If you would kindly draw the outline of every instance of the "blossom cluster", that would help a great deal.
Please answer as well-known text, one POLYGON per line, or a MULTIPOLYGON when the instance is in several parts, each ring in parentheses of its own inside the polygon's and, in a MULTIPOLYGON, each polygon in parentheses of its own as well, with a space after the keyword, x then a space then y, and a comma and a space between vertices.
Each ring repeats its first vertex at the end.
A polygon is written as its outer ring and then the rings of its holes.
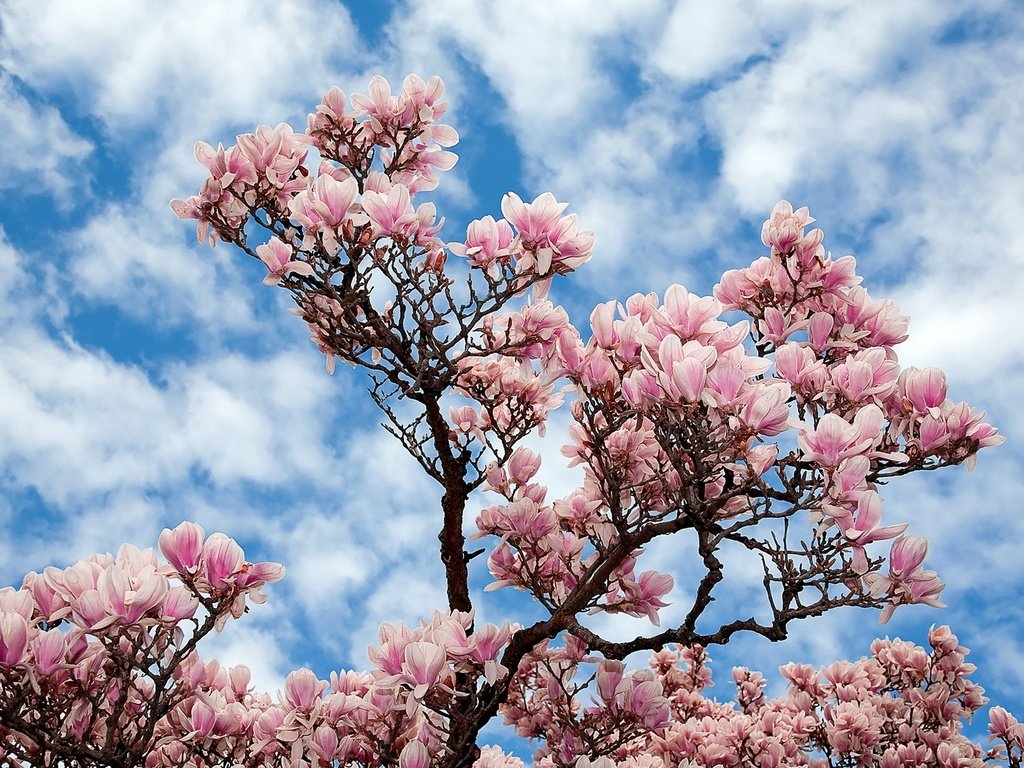
POLYGON ((283 577, 283 567, 275 563, 248 563, 240 546, 221 532, 207 536, 199 525, 186 522, 160 536, 160 548, 167 562, 161 562, 155 551, 124 544, 115 555, 96 555, 64 569, 52 567, 27 574, 20 589, 0 589, 0 736, 8 752, 22 760, 71 753, 100 759, 114 755, 118 746, 140 740, 184 693, 172 679, 185 668, 200 638, 246 612, 248 604, 264 602, 262 587, 283 577))
POLYGON ((980 449, 1003 441, 981 412, 947 399, 945 376, 936 369, 901 369, 893 345, 905 338, 907 322, 891 302, 874 302, 863 289, 852 257, 834 260, 823 252, 821 231, 804 232, 810 216, 782 201, 765 223, 763 239, 772 251, 746 269, 727 272, 711 297, 697 296, 674 284, 661 299, 653 292, 599 305, 590 316, 591 336, 586 345, 564 315, 539 302, 510 319, 498 340, 520 342, 520 358, 534 356, 575 384, 574 420, 564 454, 585 469, 584 484, 566 498, 547 504, 543 487, 493 468, 491 486, 509 502, 484 509, 477 521, 480 533, 501 537, 489 561, 496 586, 515 585, 554 605, 561 604, 617 541, 636 541, 613 572, 604 598, 581 606, 648 616, 655 623, 673 579, 653 571, 632 573, 648 529, 667 520, 698 530, 727 521, 736 529, 805 510, 818 551, 830 547, 847 565, 842 581, 855 592, 887 603, 883 623, 900 603, 940 605, 941 580, 922 566, 928 543, 918 536, 902 536, 906 523, 883 525, 879 481, 915 470, 972 461, 980 449), (869 556, 867 545, 893 539, 887 576, 869 556), (730 310, 747 312, 749 319, 728 323, 722 316, 730 310))
MULTIPOLYGON (((206 537, 197 525, 186 523, 161 535, 162 564, 154 551, 123 546, 116 556, 95 556, 67 568, 29 574, 22 589, 0 591, 0 736, 7 754, 30 764, 48 764, 56 755, 72 755, 76 765, 102 765, 125 754, 148 768, 347 766, 419 768, 445 764, 456 702, 503 681, 512 683, 501 713, 522 737, 543 741, 533 764, 551 768, 687 768, 747 765, 769 768, 855 764, 883 768, 926 766, 980 768, 995 759, 1020 764, 1024 729, 1005 709, 993 707, 988 715, 992 746, 987 751, 964 736, 964 723, 987 702, 980 687, 971 681, 967 652, 945 626, 929 633, 930 651, 900 640, 875 640, 869 657, 818 669, 791 663, 779 669, 790 685, 786 695, 768 700, 761 674, 735 668, 736 702, 722 703, 705 696, 712 676, 702 647, 665 648, 652 655, 647 669, 629 669, 623 662, 590 656, 584 643, 570 635, 563 646, 540 643, 510 677, 501 655, 520 628, 509 624, 474 627, 472 614, 438 613, 417 627, 383 624, 377 645, 369 648, 370 670, 333 672, 326 681, 305 667, 289 673, 276 697, 253 689, 249 668, 202 661, 193 648, 198 634, 245 609, 239 596, 261 597, 260 587, 282 576, 280 565, 246 562, 240 548, 221 533, 206 537), (197 614, 199 604, 209 613, 187 638, 180 625, 197 614), (105 606, 106 619, 86 618, 96 599, 105 606)), ((522 768, 523 762, 495 747, 483 747, 472 764, 476 768, 522 768)))
POLYGON ((326 355, 330 369, 336 356, 355 364, 366 351, 377 366, 387 346, 387 328, 438 298, 449 304, 448 315, 466 313, 466 331, 492 311, 453 302, 444 273, 448 252, 458 255, 485 281, 484 304, 501 292, 500 304, 534 285, 535 296, 543 295, 552 275, 570 273, 589 259, 595 238, 548 192, 527 203, 511 192, 501 201, 503 220, 488 216, 469 224, 465 242, 445 243, 439 236, 442 225, 433 202, 416 203, 416 195, 439 185, 438 172, 450 169, 458 158, 448 149, 459 140, 455 130, 439 121, 447 109, 442 80, 410 75, 396 94, 384 77, 372 78, 367 94, 353 94, 350 99, 338 88, 331 88, 308 119, 306 133, 298 133, 285 124, 240 135, 232 147, 196 144, 196 158, 210 171, 197 196, 172 201, 171 208, 181 218, 197 220, 199 241, 226 241, 240 247, 267 267, 264 282, 291 290, 316 346, 326 355), (398 295, 385 307, 370 301, 376 286, 390 283, 398 295), (261 229, 268 239, 254 246, 249 242, 261 229), (431 286, 424 292, 410 289, 416 281, 431 286), (320 158, 317 169, 308 161, 312 150, 320 158))
MULTIPOLYGON (((179 679, 188 681, 193 697, 162 723, 146 763, 149 768, 188 765, 192 755, 205 754, 210 765, 279 766, 355 765, 360 766, 398 765, 402 768, 426 768, 444 757, 449 726, 448 714, 455 691, 456 674, 490 682, 509 673, 496 659, 514 629, 508 625, 488 625, 469 635, 472 615, 438 614, 418 627, 382 624, 378 646, 368 649, 372 670, 332 672, 326 681, 305 667, 288 674, 283 692, 274 697, 256 691, 249 685, 250 673, 245 667, 222 668, 215 662, 204 664, 195 659, 180 670, 179 679)), ((481 768, 520 768, 522 763, 492 747, 484 749, 477 764, 481 768)))
POLYGON ((969 679, 975 667, 964 659, 968 652, 946 626, 932 629, 927 649, 899 639, 875 640, 869 656, 854 662, 838 661, 820 669, 792 663, 779 668, 789 685, 785 694, 770 700, 765 694, 766 680, 760 673, 735 667, 736 701, 719 703, 704 692, 712 684, 707 654, 700 646, 664 649, 652 655, 647 669, 628 670, 622 662, 587 657, 581 644, 572 640, 563 647, 539 649, 522 667, 503 714, 522 736, 544 742, 535 755, 535 766, 574 766, 578 768, 713 768, 739 766, 771 767, 855 765, 879 768, 981 768, 994 760, 1020 760, 1022 726, 1001 707, 991 708, 989 730, 996 745, 986 750, 963 735, 964 724, 987 702, 980 687, 969 679))
MULTIPOLYGON (((370 649, 371 672, 334 672, 326 682, 305 668, 290 672, 278 697, 254 691, 246 666, 222 667, 216 660, 204 663, 194 649, 201 636, 246 612, 246 603, 263 602, 262 585, 280 580, 284 568, 274 563, 248 563, 237 543, 218 532, 207 537, 197 524, 185 523, 160 535, 161 561, 154 550, 123 546, 116 555, 96 555, 67 568, 27 574, 21 589, 0 589, 0 740, 6 753, 31 764, 73 754, 79 765, 102 765, 128 753, 149 768, 197 768, 215 765, 290 766, 398 764, 404 768, 425 768, 443 753, 457 676, 461 677, 460 694, 509 676, 499 658, 516 628, 507 623, 473 628, 472 614, 439 614, 417 627, 382 625, 379 646, 370 649)), ((522 766, 494 747, 482 753, 480 767, 522 766)))

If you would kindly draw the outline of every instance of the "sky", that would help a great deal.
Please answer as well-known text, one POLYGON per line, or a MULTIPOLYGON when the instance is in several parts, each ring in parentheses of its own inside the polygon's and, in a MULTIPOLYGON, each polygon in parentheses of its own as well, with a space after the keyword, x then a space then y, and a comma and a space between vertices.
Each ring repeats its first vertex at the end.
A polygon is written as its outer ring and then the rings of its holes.
MULTIPOLYGON (((283 562, 288 572, 267 603, 205 644, 203 654, 252 667, 257 684, 274 691, 291 668, 363 668, 380 621, 414 622, 446 604, 436 544, 438 492, 380 427, 360 374, 344 369, 330 377, 282 292, 263 286, 264 267, 223 246, 210 250, 168 210, 169 199, 194 194, 205 174, 192 155, 194 141, 233 143, 235 134, 284 121, 299 129, 328 87, 363 93, 370 76, 440 75, 446 83, 460 160, 434 195, 449 240, 460 240, 470 219, 499 214, 502 194, 551 192, 598 235, 593 260, 551 292, 580 326, 596 303, 679 284, 707 296, 721 274, 763 255, 759 227, 778 199, 809 207, 834 255, 854 254, 872 297, 893 299, 911 319, 910 339, 897 349, 902 364, 944 368, 952 397, 985 409, 1008 441, 983 453, 974 472, 959 467, 883 488, 887 520, 906 522, 932 543, 928 562, 945 579, 947 609, 902 608, 884 629, 872 613, 850 609, 798 624, 781 644, 746 638, 711 653, 720 697, 730 698, 729 669, 740 663, 768 674, 789 660, 817 664, 864 655, 874 637, 887 634, 923 643, 932 624, 948 624, 972 652, 977 678, 995 702, 1024 715, 1023 493, 1024 339, 1019 333, 1024 275, 1024 9, 1013 0, 865 2, 586 0, 511 3, 488 0, 294 0, 288 3, 0 0, 0 202, 0 584, 19 584, 23 574, 131 543, 152 547, 161 529, 189 518, 239 539, 251 558, 283 562)), ((549 424, 543 477, 557 497, 578 481, 558 453, 567 421, 560 413, 549 424)), ((503 593, 491 593, 477 614, 485 621, 528 620, 538 609, 503 593)), ((677 598, 686 595, 686 547, 670 542, 649 555, 677 576, 677 598)), ((721 599, 741 614, 752 595, 741 576, 721 599)), ((644 624, 608 619, 608 632, 644 631, 644 624)), ((488 577, 479 557, 472 575, 477 598, 488 577)), ((491 741, 516 746, 497 725, 487 732, 491 741)))

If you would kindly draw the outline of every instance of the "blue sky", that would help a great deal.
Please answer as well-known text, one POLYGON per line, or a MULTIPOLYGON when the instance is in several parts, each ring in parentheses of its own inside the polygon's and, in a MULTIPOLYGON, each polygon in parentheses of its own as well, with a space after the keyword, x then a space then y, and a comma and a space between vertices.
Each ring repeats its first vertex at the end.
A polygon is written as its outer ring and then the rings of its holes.
MULTIPOLYGON (((787 660, 817 663, 864 654, 875 635, 888 633, 923 643, 929 624, 948 623, 972 650, 978 678, 996 701, 1024 714, 1018 682, 1024 672, 1022 463, 1024 344, 1018 332, 1024 275, 1024 13, 1017 2, 800 2, 624 0, 503 3, 476 0, 308 1, 267 6, 233 2, 3 2, 0 6, 0 137, 0 198, 0 583, 17 583, 24 572, 132 543, 151 546, 162 528, 190 518, 239 538, 254 556, 285 562, 289 572, 269 603, 210 642, 204 653, 252 665, 259 683, 275 689, 290 668, 361 667, 380 620, 413 620, 445 602, 435 547, 437 490, 418 476, 398 445, 379 429, 360 377, 345 370, 331 378, 281 294, 262 285, 263 268, 224 247, 208 250, 168 211, 167 200, 194 193, 204 174, 191 155, 195 140, 230 143, 236 133, 284 120, 299 128, 328 86, 363 92, 370 75, 440 74, 449 86, 450 121, 461 133, 460 161, 434 195, 453 241, 471 219, 498 213, 501 194, 553 192, 599 237, 593 261, 552 291, 579 325, 597 302, 680 283, 707 295, 724 269, 744 266, 761 254, 759 226, 779 198, 810 207, 835 255, 854 253, 872 296, 894 299, 911 319, 911 339, 898 350, 903 365, 938 365, 948 373, 951 397, 985 408, 1008 442, 982 455, 976 472, 956 469, 884 488, 888 521, 907 521, 933 544, 928 562, 946 579, 948 609, 902 608, 883 631, 872 614, 848 610, 799 625, 782 645, 746 640, 713 652, 720 696, 727 696, 730 666, 742 663, 768 673, 787 660)), ((575 484, 558 453, 565 417, 555 417, 545 443, 545 478, 556 493, 575 484)), ((503 597, 480 606, 485 620, 532 616, 531 606, 503 597)), ((686 584, 684 548, 667 546, 650 554, 686 584)), ((752 594, 741 583, 726 595, 741 612, 752 594)), ((474 584, 486 583, 480 557, 474 584)))

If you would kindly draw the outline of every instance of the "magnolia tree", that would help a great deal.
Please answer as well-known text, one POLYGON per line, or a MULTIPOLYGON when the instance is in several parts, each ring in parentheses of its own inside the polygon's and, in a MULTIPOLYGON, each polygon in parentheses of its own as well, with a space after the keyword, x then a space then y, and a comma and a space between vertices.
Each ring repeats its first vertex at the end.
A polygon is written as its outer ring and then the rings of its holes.
POLYGON ((1002 438, 970 405, 949 400, 942 371, 900 367, 894 348, 907 337, 907 320, 892 303, 868 295, 852 257, 830 258, 806 210, 779 202, 761 231, 767 255, 723 275, 711 298, 693 295, 681 286, 597 306, 583 334, 546 297, 551 280, 569 275, 589 259, 595 238, 549 193, 527 203, 511 192, 501 202, 503 217, 470 222, 464 241, 444 243, 434 204, 414 200, 455 163, 441 80, 408 77, 397 95, 377 76, 366 95, 328 91, 301 134, 284 124, 240 136, 231 148, 197 144, 196 157, 210 172, 198 195, 171 203, 179 217, 197 220, 199 239, 227 243, 266 265, 265 283, 289 292, 330 370, 338 360, 364 369, 388 430, 441 488, 438 535, 449 604, 414 626, 382 624, 366 671, 292 672, 276 697, 254 690, 248 669, 200 659, 197 643, 263 599, 261 587, 284 575, 279 564, 248 562, 236 542, 188 521, 161 534, 157 550, 132 548, 26 576, 20 588, 0 590, 0 765, 178 768, 208 766, 480 766, 521 766, 520 759, 479 743, 481 728, 499 717, 535 743, 537 766, 672 768, 691 766, 1020 766, 1024 727, 998 706, 989 710, 990 741, 977 745, 962 734, 965 722, 986 703, 964 649, 946 627, 931 631, 926 648, 898 640, 877 640, 868 657, 815 670, 795 663, 782 668, 787 694, 769 700, 762 675, 737 667, 735 701, 710 699, 706 649, 746 632, 781 641, 792 622, 846 606, 880 610, 883 623, 900 604, 941 605, 942 581, 925 566, 926 540, 883 518, 880 487, 902 475, 966 463, 1002 438), (643 565, 651 543, 672 536, 700 570, 679 623, 623 642, 603 637, 588 616, 600 612, 645 617, 656 626, 674 579, 643 565), (466 534, 488 543, 489 590, 508 587, 530 593, 544 616, 530 625, 475 623, 470 578, 466 534), (566 400, 572 417, 564 456, 582 468, 582 485, 558 500, 535 481, 541 458, 522 444, 566 400), (709 610, 732 550, 758 558, 763 570, 763 606, 751 615, 709 610), (478 512, 467 507, 475 490, 490 492, 493 503, 478 512))

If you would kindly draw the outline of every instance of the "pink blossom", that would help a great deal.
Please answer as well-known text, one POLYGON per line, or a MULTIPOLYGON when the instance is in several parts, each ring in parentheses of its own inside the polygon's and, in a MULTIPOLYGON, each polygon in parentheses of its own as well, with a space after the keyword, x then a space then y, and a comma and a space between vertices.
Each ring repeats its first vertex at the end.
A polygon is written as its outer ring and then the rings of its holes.
MULTIPOLYGON (((18 590, 8 587, 0 588, 0 612, 16 613, 27 620, 31 620, 33 613, 33 594, 25 588, 18 590)), ((28 576, 25 582, 29 581, 28 576)))
POLYGON ((174 622, 190 618, 194 615, 199 606, 199 598, 183 587, 179 586, 170 589, 164 599, 161 611, 161 618, 166 621, 174 622))
POLYGON ((571 271, 589 259, 594 242, 593 232, 579 230, 576 215, 560 216, 568 204, 557 202, 550 193, 543 193, 531 203, 525 203, 514 193, 509 192, 503 197, 501 205, 504 216, 518 231, 519 239, 529 253, 519 256, 519 268, 534 272, 539 275, 547 275, 555 266, 557 271, 571 271))
POLYGON ((568 203, 558 203, 551 193, 544 193, 536 198, 531 204, 524 203, 516 193, 510 191, 502 199, 501 207, 505 218, 518 230, 520 238, 524 241, 544 246, 550 243, 561 219, 561 215, 568 203))
POLYGON ((313 267, 309 263, 292 260, 293 252, 292 248, 276 237, 270 239, 267 243, 256 248, 256 253, 267 267, 269 273, 263 282, 267 285, 277 285, 287 275, 292 273, 311 277, 314 273, 313 267))
POLYGON ((1003 707, 997 706, 991 709, 989 715, 989 731, 994 737, 1003 739, 1020 738, 1016 732, 1019 724, 1016 718, 1003 707))
POLYGON ((139 580, 135 583, 129 582, 121 568, 111 565, 104 570, 97 583, 97 591, 102 601, 104 610, 111 618, 130 624, 138 621, 151 610, 162 603, 167 594, 168 588, 167 579, 160 575, 152 574, 139 580))
MULTIPOLYGON (((254 590, 265 584, 274 583, 281 580, 285 574, 285 567, 278 563, 269 562, 247 563, 243 565, 241 573, 237 574, 234 581, 237 586, 254 590)), ((250 597, 256 596, 250 593, 250 597)))
POLYGON ((425 745, 419 741, 410 741, 401 751, 398 764, 399 768, 429 768, 430 762, 430 755, 425 745))
POLYGON ((28 644, 29 627, 26 619, 17 613, 3 612, 0 615, 0 663, 9 667, 19 664, 24 657, 28 644))
POLYGON ((901 536, 894 541, 891 548, 889 563, 890 571, 895 578, 913 572, 922 564, 927 553, 928 546, 927 542, 923 537, 915 536, 901 536))
POLYGON ((853 543, 853 568, 856 573, 863 574, 867 572, 868 566, 864 545, 876 541, 894 538, 906 530, 907 524, 903 524, 880 527, 881 517, 881 498, 876 492, 868 490, 861 493, 858 501, 856 518, 848 525, 841 523, 841 527, 845 536, 853 543))
POLYGON ((358 186, 354 177, 339 181, 329 174, 321 174, 309 189, 301 191, 290 201, 289 209, 293 217, 309 230, 313 232, 332 230, 336 232, 349 215, 352 206, 358 193, 358 186))
POLYGON ((760 435, 771 436, 779 434, 787 428, 790 416, 789 401, 791 393, 789 385, 783 382, 766 383, 762 382, 760 386, 750 389, 742 415, 743 420, 749 428, 760 435))
POLYGON ((258 175, 263 176, 272 187, 279 188, 285 187, 295 171, 305 158, 308 150, 308 138, 301 134, 296 134, 286 123, 280 123, 274 128, 262 125, 253 133, 242 134, 237 137, 238 148, 250 162, 258 175))
POLYGON ((936 368, 927 368, 920 370, 913 368, 908 368, 902 372, 899 378, 900 394, 909 402, 918 413, 930 413, 944 402, 946 398, 946 381, 943 372, 936 368))
POLYGON ((191 724, 194 734, 203 737, 208 737, 214 732, 217 716, 213 708, 201 701, 195 701, 192 706, 191 717, 191 724))
POLYGON ((312 745, 321 759, 331 762, 337 753, 339 744, 338 734, 336 728, 326 724, 317 727, 312 736, 312 745))
POLYGON ((704 342, 712 336, 726 328, 726 323, 718 319, 722 311, 721 303, 713 297, 701 297, 690 294, 682 285, 674 284, 665 291, 664 306, 653 318, 655 324, 668 330, 685 340, 699 340, 704 342))
POLYGON ((406 645, 404 653, 403 675, 408 683, 414 687, 413 695, 417 699, 422 699, 428 689, 438 683, 442 671, 445 667, 446 656, 443 648, 430 642, 417 641, 406 645))
POLYGON ((526 484, 536 473, 540 469, 541 459, 540 455, 524 447, 519 447, 513 453, 509 460, 508 467, 509 474, 512 481, 520 485, 526 484))
POLYGON ((815 462, 825 467, 837 467, 841 461, 857 454, 863 453, 876 445, 881 436, 881 426, 883 417, 880 409, 874 405, 869 405, 857 411, 852 424, 834 413, 827 413, 820 419, 816 428, 802 430, 797 438, 806 460, 815 462))
POLYGON ((789 201, 780 201, 774 207, 770 218, 763 223, 761 239, 764 244, 780 252, 786 252, 792 249, 803 235, 804 228, 815 219, 809 216, 807 207, 800 208, 795 213, 789 201))
POLYGON ((597 305, 591 313, 590 320, 594 340, 598 346, 607 349, 613 348, 618 340, 615 330, 614 318, 616 305, 616 301, 610 301, 605 303, 597 305))
POLYGON ((285 700, 289 706, 297 710, 309 711, 319 699, 322 692, 327 684, 319 680, 313 672, 307 668, 301 668, 290 673, 285 680, 285 700))
POLYGON ((245 561, 242 549, 236 542, 222 533, 213 533, 206 541, 203 548, 202 561, 204 574, 211 585, 215 588, 227 587, 232 577, 240 571, 245 561))
POLYGON ((410 194, 408 188, 400 184, 395 184, 386 195, 369 190, 363 193, 362 202, 363 208, 370 218, 375 229, 386 234, 407 236, 411 234, 415 228, 416 216, 412 206, 410 194))
POLYGON ((186 521, 181 523, 175 529, 164 529, 159 538, 159 546, 161 551, 170 564, 180 573, 194 573, 199 566, 205 535, 203 528, 195 523, 186 521))
POLYGON ((776 463, 778 452, 778 446, 764 444, 752 447, 747 451, 746 460, 748 465, 755 476, 761 476, 776 463))
POLYGON ((34 660, 33 665, 37 674, 44 676, 50 676, 65 666, 66 642, 65 634, 58 629, 51 629, 44 632, 39 632, 31 642, 31 649, 34 660))
POLYGON ((497 262, 511 256, 510 248, 513 238, 513 232, 508 222, 503 219, 496 222, 489 214, 482 219, 473 221, 468 225, 465 243, 449 243, 447 248, 457 255, 466 257, 472 265, 485 269, 493 277, 497 276, 497 262))
POLYGON ((369 82, 368 95, 358 94, 353 94, 351 100, 354 106, 358 109, 376 119, 379 124, 386 125, 400 111, 400 103, 398 99, 392 96, 390 85, 387 80, 376 74, 369 82))
POLYGON ((812 348, 794 343, 788 343, 779 347, 776 351, 774 360, 776 369, 779 375, 791 384, 797 391, 805 394, 805 399, 808 394, 822 392, 827 374, 824 364, 820 361, 812 348))
POLYGON ((811 347, 817 352, 821 352, 827 347, 833 330, 835 325, 835 319, 831 314, 819 311, 812 314, 808 321, 808 340, 811 347))

